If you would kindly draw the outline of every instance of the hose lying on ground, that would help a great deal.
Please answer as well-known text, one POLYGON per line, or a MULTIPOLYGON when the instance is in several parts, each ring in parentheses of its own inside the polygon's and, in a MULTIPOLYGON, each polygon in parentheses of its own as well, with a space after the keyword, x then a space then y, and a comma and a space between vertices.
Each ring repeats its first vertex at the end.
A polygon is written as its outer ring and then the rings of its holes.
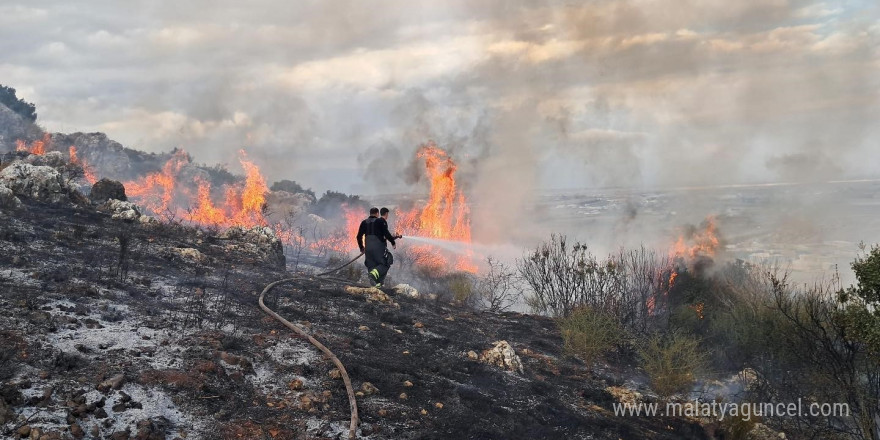
MULTIPOLYGON (((354 440, 356 437, 356 430, 358 422, 358 413, 357 406, 353 389, 350 379, 344 366, 338 358, 325 346, 303 330, 303 329, 287 320, 267 307, 264 302, 265 295, 275 287, 281 284, 294 281, 309 278, 304 276, 296 276, 276 281, 269 284, 264 288, 259 297, 259 306, 266 313, 277 320, 296 333, 307 340, 331 359, 340 372, 345 385, 348 396, 350 406, 351 414, 349 433, 349 439, 354 440)), ((313 275, 316 277, 326 276, 344 268, 353 263, 365 254, 362 251, 359 255, 343 265, 328 271, 313 275)))

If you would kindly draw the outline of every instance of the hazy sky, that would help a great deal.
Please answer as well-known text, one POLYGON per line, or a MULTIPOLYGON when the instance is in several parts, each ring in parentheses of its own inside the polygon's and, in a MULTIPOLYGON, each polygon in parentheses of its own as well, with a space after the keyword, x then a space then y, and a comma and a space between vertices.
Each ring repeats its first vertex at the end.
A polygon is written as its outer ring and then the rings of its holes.
POLYGON ((880 175, 880 11, 876 0, 821 2, 789 0, 620 0, 527 2, 514 0, 382 1, 175 1, 137 0, 0 2, 0 82, 17 88, 22 96, 37 104, 41 124, 50 131, 103 131, 127 146, 155 152, 183 146, 200 162, 236 164, 236 151, 244 145, 272 180, 291 177, 315 188, 370 193, 400 190, 406 182, 404 172, 417 145, 430 139, 451 150, 462 162, 461 173, 474 195, 487 197, 542 188, 724 184, 741 182, 839 179, 880 175))

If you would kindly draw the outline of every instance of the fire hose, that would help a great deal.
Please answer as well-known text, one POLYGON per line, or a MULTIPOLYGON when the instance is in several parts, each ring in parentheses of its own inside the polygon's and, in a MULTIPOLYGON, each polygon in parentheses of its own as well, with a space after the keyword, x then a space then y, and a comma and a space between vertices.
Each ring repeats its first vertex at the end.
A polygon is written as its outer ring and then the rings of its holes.
MULTIPOLYGON (((356 437, 356 430, 359 419, 356 401, 354 391, 348 374, 344 366, 334 353, 300 327, 292 323, 267 307, 264 302, 265 295, 275 287, 281 284, 294 281, 308 278, 304 276, 295 276, 288 278, 276 281, 269 284, 264 288, 259 297, 259 306, 266 313, 277 320, 300 336, 304 338, 330 358, 340 372, 347 391, 351 414, 349 433, 349 439, 354 440, 356 437)), ((314 275, 314 277, 321 277, 329 275, 342 269, 353 263, 365 254, 362 252, 348 262, 334 269, 314 275)))

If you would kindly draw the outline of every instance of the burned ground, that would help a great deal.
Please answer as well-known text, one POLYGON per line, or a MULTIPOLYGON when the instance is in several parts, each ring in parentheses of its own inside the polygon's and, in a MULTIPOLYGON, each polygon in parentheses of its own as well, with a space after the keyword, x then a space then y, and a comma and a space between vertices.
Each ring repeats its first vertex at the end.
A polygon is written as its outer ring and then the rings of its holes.
MULTIPOLYGON (((37 431, 46 438, 293 438, 345 438, 349 415, 343 382, 332 377, 333 366, 305 341, 297 338, 257 308, 257 294, 267 283, 290 275, 244 243, 174 224, 126 222, 90 207, 49 206, 26 200, 22 210, 0 213, 0 304, 6 317, 0 323, 0 419, 3 437, 30 436, 37 431)), ((702 427, 687 420, 614 417, 607 385, 619 385, 634 372, 624 364, 598 376, 562 352, 562 342, 553 320, 532 315, 477 313, 436 301, 400 296, 377 302, 345 292, 337 282, 306 278, 277 288, 266 298, 269 306, 293 322, 301 324, 339 356, 359 391, 360 437, 378 439, 433 439, 590 438, 594 439, 705 438, 702 427), (480 353, 501 339, 509 342, 523 361, 524 373, 504 371, 469 357, 468 352, 480 353)))

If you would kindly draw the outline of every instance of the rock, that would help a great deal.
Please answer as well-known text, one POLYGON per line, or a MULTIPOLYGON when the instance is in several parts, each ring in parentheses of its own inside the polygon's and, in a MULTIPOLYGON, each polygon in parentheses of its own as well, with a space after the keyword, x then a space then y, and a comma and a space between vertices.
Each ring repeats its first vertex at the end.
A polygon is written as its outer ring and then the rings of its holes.
POLYGON ((244 246, 238 245, 227 249, 232 252, 244 252, 252 254, 262 260, 282 268, 285 267, 286 261, 283 251, 282 243, 271 228, 258 226, 249 229, 237 226, 232 226, 218 236, 219 239, 241 242, 244 246))
MULTIPOLYGON (((138 165, 133 163, 129 155, 121 144, 109 139, 105 133, 84 133, 79 132, 68 134, 56 133, 52 135, 52 144, 60 146, 75 146, 77 150, 77 155, 79 159, 95 169, 100 170, 101 174, 118 179, 130 175, 134 172, 135 174, 147 171, 143 169, 138 169, 138 165)), ((134 159, 140 162, 144 160, 143 156, 134 159)))
POLYGON ((67 160, 64 154, 59 151, 50 151, 41 155, 37 154, 33 154, 23 159, 23 162, 36 166, 46 166, 57 169, 63 167, 67 164, 67 160))
POLYGON ((69 429, 72 436, 77 439, 83 438, 85 436, 85 432, 79 424, 72 424, 69 429))
POLYGON ((161 222, 155 218, 151 216, 145 215, 141 215, 138 220, 141 224, 158 224, 161 222))
POLYGON ((471 350, 472 351, 468 351, 467 354, 468 358, 475 361, 479 359, 479 356, 475 351, 471 350))
POLYGON ((357 328, 361 331, 368 331, 370 330, 369 327, 365 326, 366 325, 362 325, 357 328))
POLYGON ((208 261, 208 258, 198 250, 193 248, 170 248, 170 252, 174 255, 173 256, 187 263, 194 264, 203 264, 208 261))
POLYGON ((94 203, 98 204, 106 202, 110 199, 122 201, 127 201, 127 198, 124 185, 120 182, 104 178, 95 183, 92 187, 88 198, 94 203))
POLYGON ((20 208, 22 204, 20 200, 16 197, 13 191, 4 185, 0 183, 0 209, 7 209, 12 210, 20 208))
POLYGON ((295 391, 301 390, 303 387, 303 381, 299 379, 293 379, 288 385, 289 389, 295 391))
POLYGON ((495 341, 493 348, 484 351, 480 357, 480 361, 492 365, 514 372, 523 373, 523 366, 521 360, 507 341, 495 341))
POLYGON ((365 287, 346 286, 344 289, 345 292, 354 295, 365 296, 368 302, 379 302, 389 304, 393 302, 390 297, 379 289, 373 287, 363 288, 365 287))
POLYGON ((414 327, 417 328, 423 328, 424 326, 425 325, 421 322, 416 322, 415 324, 414 322, 414 327))
POLYGON ((0 183, 10 189, 16 196, 28 198, 42 202, 55 204, 77 200, 72 196, 75 191, 71 189, 58 171, 48 166, 36 166, 19 161, 11 164, 0 172, 0 183))
POLYGON ((428 411, 425 409, 421 409, 420 414, 423 415, 428 415, 428 411))
POLYGON ((20 437, 26 437, 30 435, 31 433, 31 427, 27 425, 24 425, 18 429, 18 433, 20 437))
POLYGON ((400 399, 402 400, 406 400, 408 397, 409 396, 405 393, 401 393, 399 396, 400 399))
POLYGON ((403 295, 412 298, 416 299, 420 297, 418 290, 408 284, 398 284, 392 288, 393 292, 398 295, 403 295))
POLYGON ((413 387, 413 383, 411 381, 407 380, 402 384, 406 387, 413 387))
POLYGON ((441 409, 445 406, 440 402, 436 402, 434 406, 435 406, 435 408, 441 409))
POLYGON ((382 417, 386 417, 388 415, 388 411, 384 409, 380 409, 378 412, 378 415, 382 417))
POLYGON ((368 395, 378 393, 379 391, 372 383, 368 382, 363 382, 361 389, 364 393, 368 395))
POLYGON ((117 390, 121 388, 124 383, 125 379, 124 374, 119 374, 104 381, 97 385, 96 389, 106 394, 109 390, 117 390))
POLYGON ((139 208, 134 204, 130 202, 113 199, 110 199, 97 208, 101 211, 110 213, 113 219, 115 219, 132 222, 138 220, 141 215, 139 208))

